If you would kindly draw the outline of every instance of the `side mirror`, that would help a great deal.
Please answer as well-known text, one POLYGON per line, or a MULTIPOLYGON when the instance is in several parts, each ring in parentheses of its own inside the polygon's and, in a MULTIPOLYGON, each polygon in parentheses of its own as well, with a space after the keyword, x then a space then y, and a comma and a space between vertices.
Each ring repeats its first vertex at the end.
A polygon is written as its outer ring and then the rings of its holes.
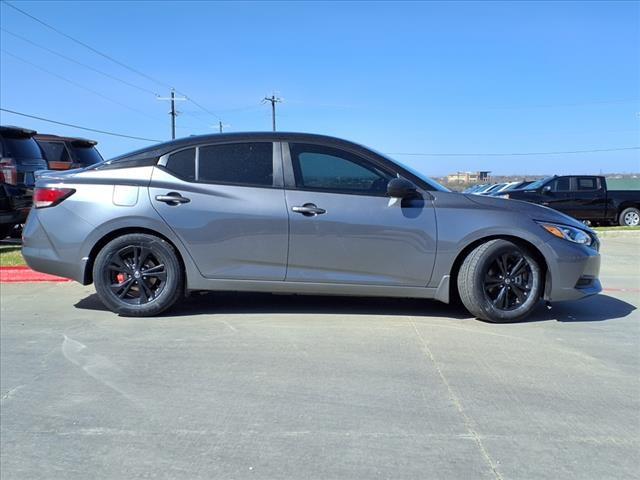
POLYGON ((413 198, 418 196, 417 187, 410 181, 406 179, 402 178, 395 178, 390 180, 387 187, 387 193, 389 197, 402 199, 409 198, 413 198))
POLYGON ((544 194, 549 194, 551 191, 551 186, 549 185, 547 185, 543 187, 541 191, 543 195, 544 194))

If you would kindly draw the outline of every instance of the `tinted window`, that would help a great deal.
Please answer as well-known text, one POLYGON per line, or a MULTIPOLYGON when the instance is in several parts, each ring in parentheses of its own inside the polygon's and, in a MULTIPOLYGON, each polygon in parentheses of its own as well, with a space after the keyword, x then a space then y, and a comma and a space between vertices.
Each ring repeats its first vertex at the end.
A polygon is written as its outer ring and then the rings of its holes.
POLYGON ((102 162, 103 160, 101 156, 97 150, 93 147, 77 147, 73 146, 72 149, 75 160, 85 166, 91 165, 102 162))
POLYGON ((570 191, 570 177, 562 177, 553 181, 551 185, 552 187, 552 191, 557 192, 561 192, 570 191))
POLYGON ((195 181, 195 148, 189 148, 191 149, 182 150, 170 155, 167 161, 166 168, 177 176, 185 180, 191 181, 195 181))
POLYGON ((332 191, 343 193, 376 194, 386 194, 387 185, 392 176, 374 166, 365 160, 351 153, 337 149, 317 145, 291 144, 290 146, 296 184, 297 188, 332 191))
POLYGON ((69 162, 70 160, 66 149, 64 143, 60 142, 38 142, 44 154, 45 159, 49 161, 60 162, 69 162))
POLYGON ((577 180, 577 191, 591 191, 599 189, 599 183, 597 178, 580 178, 580 176, 577 180))
POLYGON ((260 142, 258 143, 241 143, 216 145, 200 147, 198 162, 199 167, 198 176, 198 181, 204 182, 256 186, 273 186, 273 148, 271 142, 260 142))
POLYGON ((39 159, 43 158, 40 148, 33 138, 17 137, 11 137, 5 136, 2 138, 4 150, 3 154, 8 157, 22 158, 39 159))

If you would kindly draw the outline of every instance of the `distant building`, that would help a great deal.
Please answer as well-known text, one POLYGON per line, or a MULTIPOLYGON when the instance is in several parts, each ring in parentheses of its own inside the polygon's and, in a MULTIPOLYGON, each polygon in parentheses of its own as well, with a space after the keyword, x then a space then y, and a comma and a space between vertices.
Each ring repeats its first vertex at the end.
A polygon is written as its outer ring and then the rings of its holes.
POLYGON ((458 173, 447 175, 448 183, 478 183, 488 181, 489 177, 490 171, 479 171, 477 172, 456 172, 458 173))

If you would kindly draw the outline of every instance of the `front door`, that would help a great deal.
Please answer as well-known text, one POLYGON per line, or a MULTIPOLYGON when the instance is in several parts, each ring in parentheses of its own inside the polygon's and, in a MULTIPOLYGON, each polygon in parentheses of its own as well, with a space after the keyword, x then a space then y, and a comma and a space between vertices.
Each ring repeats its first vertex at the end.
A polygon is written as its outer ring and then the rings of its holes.
POLYGON ((280 155, 274 156, 272 142, 257 142, 208 145, 181 150, 163 157, 154 171, 149 188, 150 200, 153 206, 184 244, 204 277, 219 279, 285 280, 288 238, 288 218, 280 176, 274 174, 274 157, 278 173, 281 163, 280 155))
POLYGON ((289 178, 286 190, 286 202, 290 220, 289 254, 286 281, 298 282, 342 283, 408 286, 427 286, 435 259, 436 241, 435 212, 428 193, 424 192, 423 199, 400 202, 391 201, 386 195, 387 182, 396 175, 352 152, 322 145, 291 143, 288 156, 285 144, 285 177, 289 178))

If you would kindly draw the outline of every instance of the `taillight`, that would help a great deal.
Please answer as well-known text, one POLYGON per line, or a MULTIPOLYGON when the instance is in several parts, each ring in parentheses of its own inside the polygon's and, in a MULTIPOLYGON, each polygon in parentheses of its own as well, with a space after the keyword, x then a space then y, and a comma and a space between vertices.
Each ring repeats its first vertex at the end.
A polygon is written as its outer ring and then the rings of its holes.
POLYGON ((3 182, 12 185, 17 185, 17 168, 15 162, 11 159, 3 160, 0 164, 0 174, 4 177, 3 182))
POLYGON ((45 208, 54 206, 60 203, 74 193, 76 189, 64 188, 52 188, 47 187, 43 188, 36 188, 33 195, 33 201, 35 208, 45 208))

